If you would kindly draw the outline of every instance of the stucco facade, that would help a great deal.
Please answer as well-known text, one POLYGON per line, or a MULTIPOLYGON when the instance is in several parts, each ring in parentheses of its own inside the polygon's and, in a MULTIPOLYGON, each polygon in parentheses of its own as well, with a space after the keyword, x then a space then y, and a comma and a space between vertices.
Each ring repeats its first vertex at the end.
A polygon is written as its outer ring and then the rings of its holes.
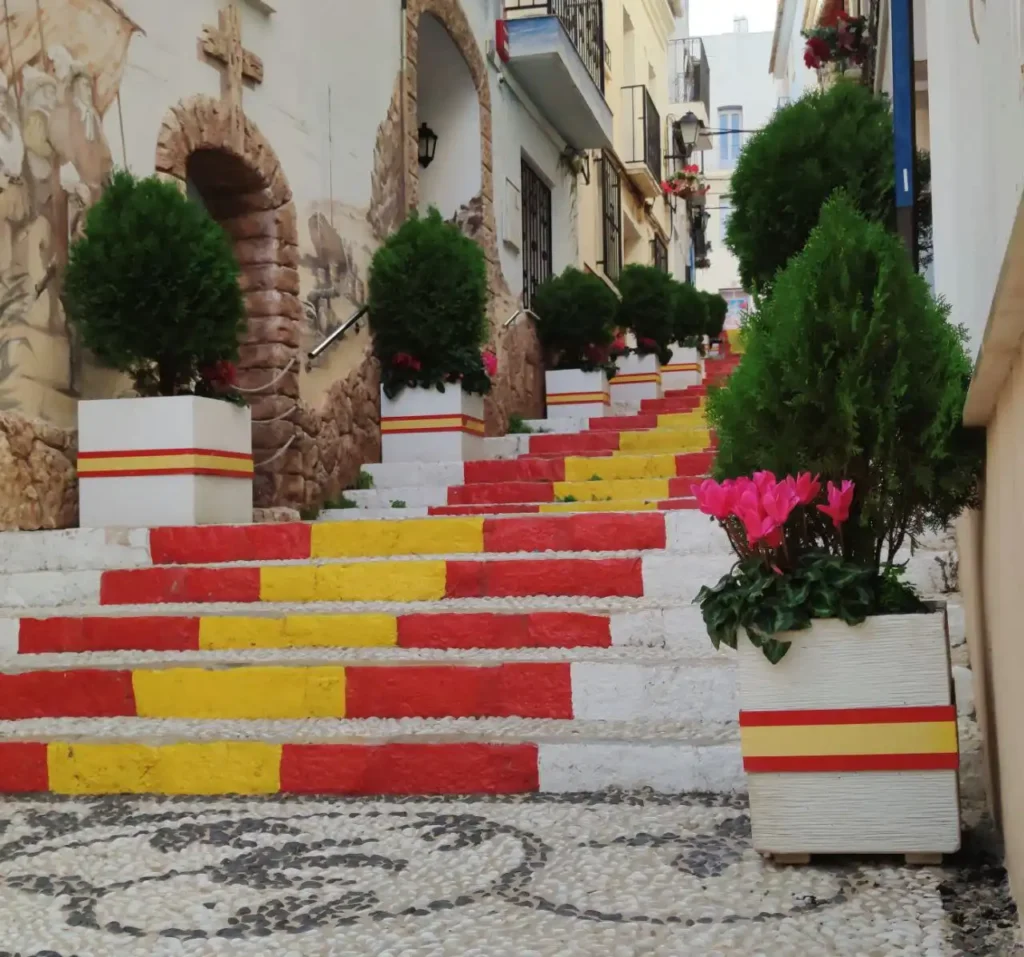
POLYGON ((968 516, 960 523, 961 577, 968 609, 968 627, 980 721, 985 732, 990 797, 1003 833, 1012 888, 1018 901, 1024 898, 1024 820, 1018 812, 1024 801, 1024 713, 1019 687, 1024 679, 1024 654, 1019 632, 1022 613, 1019 561, 1024 519, 1019 502, 1019 477, 1024 460, 1024 181, 1020 160, 1024 147, 1024 6, 1019 0, 978 0, 950 7, 938 0, 927 0, 927 41, 933 189, 936 291, 950 302, 953 321, 966 325, 976 366, 965 411, 966 423, 987 429, 983 511, 968 516))
POLYGON ((499 376, 487 409, 488 427, 498 432, 511 412, 534 417, 543 407, 543 375, 531 323, 503 324, 518 308, 523 285, 522 212, 517 202, 524 160, 551 192, 551 269, 583 261, 579 239, 583 181, 563 160, 565 142, 503 73, 490 48, 504 7, 494 0, 413 0, 367 4, 359 0, 308 0, 301 5, 235 0, 186 0, 170 5, 131 0, 10 0, 6 41, 0 44, 0 164, 0 277, 4 306, 0 343, 0 408, 15 424, 0 431, 0 463, 12 462, 11 500, 0 525, 64 525, 73 519, 74 428, 78 398, 118 396, 128 384, 88 359, 66 327, 59 301, 59 273, 85 209, 101 195, 104 180, 114 166, 168 177, 205 205, 230 233, 241 264, 249 322, 239 370, 253 408, 257 504, 301 506, 328 498, 353 480, 360 463, 379 457, 378 384, 365 322, 307 369, 306 353, 364 303, 372 253, 410 210, 434 205, 482 244, 488 260, 493 343, 499 354, 499 376), (427 121, 439 136, 436 160, 427 170, 418 164, 418 128, 427 121))
POLYGON ((605 235, 602 164, 608 163, 620 185, 621 204, 620 231, 621 265, 654 263, 653 243, 656 239, 667 248, 686 244, 685 225, 672 225, 670 205, 659 193, 645 192, 645 183, 664 179, 666 155, 671 153, 668 119, 667 44, 680 8, 677 0, 604 0, 605 56, 605 96, 614 113, 614 149, 592 153, 590 184, 580 183, 579 198, 580 234, 580 261, 583 267, 612 280, 619 265, 605 262, 604 239, 605 235), (645 143, 645 132, 656 127, 658 147, 655 157, 652 142, 645 143), (648 94, 657 116, 644 115, 644 92, 648 94))

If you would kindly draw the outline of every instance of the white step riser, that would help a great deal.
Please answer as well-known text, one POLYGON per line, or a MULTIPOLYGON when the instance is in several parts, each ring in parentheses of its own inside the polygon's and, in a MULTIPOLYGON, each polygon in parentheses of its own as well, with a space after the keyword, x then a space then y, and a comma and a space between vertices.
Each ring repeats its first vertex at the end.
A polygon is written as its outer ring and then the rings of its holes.
POLYGON ((581 740, 573 743, 541 743, 539 747, 540 791, 551 793, 593 792, 611 788, 635 789, 647 788, 666 793, 702 792, 719 793, 744 793, 746 786, 739 745, 722 744, 703 747, 673 743, 657 744, 626 742, 592 742, 581 740))

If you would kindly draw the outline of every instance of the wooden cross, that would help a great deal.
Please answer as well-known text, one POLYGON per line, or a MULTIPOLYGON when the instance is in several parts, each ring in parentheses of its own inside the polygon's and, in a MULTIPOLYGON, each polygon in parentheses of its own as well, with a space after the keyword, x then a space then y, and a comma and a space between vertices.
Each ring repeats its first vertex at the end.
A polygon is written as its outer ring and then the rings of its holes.
POLYGON ((244 148, 244 117, 242 100, 245 79, 257 84, 263 83, 263 60, 243 47, 241 33, 241 20, 238 8, 232 3, 218 14, 219 27, 205 26, 200 41, 201 52, 207 57, 221 65, 221 96, 228 108, 231 122, 231 143, 240 154, 244 148))

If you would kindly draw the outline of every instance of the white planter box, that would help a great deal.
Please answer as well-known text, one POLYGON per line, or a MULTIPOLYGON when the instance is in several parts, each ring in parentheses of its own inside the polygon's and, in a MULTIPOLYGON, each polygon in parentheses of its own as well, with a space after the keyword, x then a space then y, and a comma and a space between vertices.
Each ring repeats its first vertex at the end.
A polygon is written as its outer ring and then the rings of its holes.
POLYGON ((744 765, 748 775, 753 841, 756 850, 776 855, 859 853, 930 855, 956 852, 960 845, 957 730, 952 693, 945 611, 927 614, 873 617, 854 629, 837 620, 816 621, 810 630, 788 634, 793 646, 779 665, 773 665, 742 635, 739 645, 740 720, 744 765))
POLYGON ((689 348, 676 345, 672 345, 672 356, 668 364, 661 366, 662 386, 664 391, 684 389, 691 386, 700 385, 703 381, 703 360, 696 348, 689 348))
POLYGON ((484 443, 484 401, 482 396, 465 393, 460 385, 448 385, 443 393, 435 389, 405 388, 394 400, 381 393, 381 416, 382 462, 449 462, 477 460, 483 457, 484 443))
POLYGON ((662 397, 661 371, 658 359, 656 355, 640 356, 631 354, 617 361, 618 374, 610 381, 612 403, 624 403, 637 404, 645 399, 656 399, 662 397))
POLYGON ((250 409, 219 400, 189 396, 163 397, 82 401, 78 404, 80 519, 81 527, 140 527, 251 523, 253 513, 253 466, 250 409))
POLYGON ((588 418, 603 417, 608 414, 611 402, 609 381, 605 372, 601 371, 587 372, 573 369, 550 371, 545 374, 547 419, 574 417, 588 418))

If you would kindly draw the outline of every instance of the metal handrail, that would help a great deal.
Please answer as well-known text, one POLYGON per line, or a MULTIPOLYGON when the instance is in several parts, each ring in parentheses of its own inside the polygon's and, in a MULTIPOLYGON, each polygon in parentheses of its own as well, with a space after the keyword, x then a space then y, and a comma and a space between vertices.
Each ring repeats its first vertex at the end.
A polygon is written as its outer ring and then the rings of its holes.
POLYGON ((530 317, 537 321, 541 321, 539 316, 528 308, 524 307, 519 309, 507 320, 503 324, 502 328, 505 329, 509 328, 520 316, 525 315, 530 317))
POLYGON ((340 339, 368 313, 369 309, 368 305, 364 305, 341 325, 330 333, 325 339, 308 353, 306 366, 308 372, 312 363, 332 345, 340 339))

